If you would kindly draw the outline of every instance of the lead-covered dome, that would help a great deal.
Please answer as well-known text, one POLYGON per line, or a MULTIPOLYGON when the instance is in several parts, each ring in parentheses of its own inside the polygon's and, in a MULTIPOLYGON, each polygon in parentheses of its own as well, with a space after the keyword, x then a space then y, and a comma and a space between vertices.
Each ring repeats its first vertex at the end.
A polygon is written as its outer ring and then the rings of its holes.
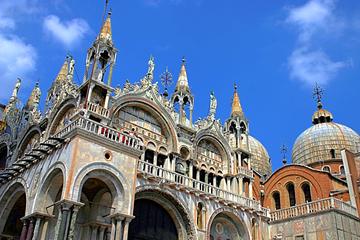
POLYGON ((266 175, 268 176, 272 173, 270 158, 267 151, 263 145, 256 139, 253 137, 249 135, 248 140, 249 146, 249 150, 252 155, 251 161, 251 165, 253 169, 262 175, 266 175))
POLYGON ((352 152, 360 152, 360 137, 354 130, 341 124, 333 122, 333 115, 328 111, 322 108, 322 104, 319 98, 318 103, 318 110, 313 114, 312 121, 314 125, 306 130, 296 139, 292 152, 292 159, 293 163, 306 165, 310 165, 314 163, 327 161, 340 160, 341 158, 340 150, 346 149, 352 152))

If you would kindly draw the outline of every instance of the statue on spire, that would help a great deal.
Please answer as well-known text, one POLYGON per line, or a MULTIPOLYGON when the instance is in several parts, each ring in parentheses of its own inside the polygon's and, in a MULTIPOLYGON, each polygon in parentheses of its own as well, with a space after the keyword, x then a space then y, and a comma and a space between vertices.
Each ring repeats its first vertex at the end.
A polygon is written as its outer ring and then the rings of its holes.
POLYGON ((216 99, 213 91, 211 91, 210 96, 210 102, 209 117, 212 120, 216 119, 215 118, 216 111, 217 105, 217 101, 216 99))
POLYGON ((12 94, 12 95, 10 99, 10 101, 12 101, 16 100, 20 86, 21 86, 21 79, 19 78, 18 77, 12 94))
POLYGON ((155 67, 154 58, 151 54, 149 61, 148 62, 148 69, 147 73, 143 79, 141 81, 142 88, 146 88, 152 83, 154 76, 154 69, 155 67))

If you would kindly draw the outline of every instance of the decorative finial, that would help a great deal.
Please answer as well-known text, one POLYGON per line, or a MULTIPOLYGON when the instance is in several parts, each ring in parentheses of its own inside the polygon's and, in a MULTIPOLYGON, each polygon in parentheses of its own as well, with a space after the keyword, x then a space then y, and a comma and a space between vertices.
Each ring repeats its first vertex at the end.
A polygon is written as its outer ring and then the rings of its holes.
POLYGON ((182 64, 185 65, 186 63, 186 59, 184 55, 182 59, 182 64))
POLYGON ((234 83, 234 90, 236 93, 237 89, 237 85, 238 84, 234 83))
POLYGON ((286 148, 285 144, 283 144, 280 150, 281 150, 281 152, 283 156, 283 161, 282 159, 283 165, 286 165, 287 161, 286 157, 287 151, 287 146, 286 148))
POLYGON ((164 92, 163 94, 166 98, 168 95, 168 91, 167 93, 168 88, 172 83, 172 74, 168 71, 168 67, 167 66, 165 72, 161 74, 160 79, 161 77, 161 82, 164 87, 164 92))
POLYGON ((322 107, 321 98, 322 100, 323 93, 323 89, 321 89, 319 85, 316 82, 316 84, 313 91, 313 97, 317 100, 318 108, 321 109, 322 107))

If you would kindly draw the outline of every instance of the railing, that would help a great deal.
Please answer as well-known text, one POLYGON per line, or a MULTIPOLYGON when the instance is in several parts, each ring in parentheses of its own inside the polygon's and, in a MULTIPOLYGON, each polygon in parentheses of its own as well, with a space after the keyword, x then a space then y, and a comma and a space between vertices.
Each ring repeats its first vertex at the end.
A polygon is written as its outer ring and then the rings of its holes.
POLYGON ((331 197, 332 198, 328 198, 315 201, 300 205, 284 209, 277 210, 270 213, 271 221, 277 221, 289 218, 291 218, 308 214, 324 211, 328 210, 335 209, 342 211, 357 217, 357 211, 354 207, 349 204, 335 198, 331 197))
POLYGON ((91 120, 80 117, 65 127, 53 136, 56 137, 61 138, 75 129, 81 129, 93 134, 97 135, 106 139, 126 146, 140 150, 142 146, 140 140, 134 137, 129 135, 110 128, 109 127, 96 122, 91 120))
POLYGON ((107 109, 99 105, 94 103, 88 102, 85 106, 84 108, 91 112, 95 113, 104 117, 109 118, 110 114, 110 111, 107 109))
POLYGON ((259 202, 227 191, 191 178, 187 176, 176 173, 143 161, 139 161, 138 167, 138 171, 156 177, 166 180, 171 184, 179 185, 180 189, 182 187, 197 191, 203 194, 207 194, 211 197, 225 200, 234 204, 240 205, 241 207, 253 209, 260 212, 265 210, 261 206, 259 202))
POLYGON ((243 167, 239 167, 237 168, 238 170, 238 174, 241 174, 249 177, 253 177, 253 171, 247 168, 243 167))
POLYGON ((138 125, 132 123, 128 121, 121 119, 123 126, 124 127, 130 130, 135 129, 135 131, 139 134, 150 138, 161 143, 166 144, 166 138, 163 136, 159 134, 142 127, 138 125))

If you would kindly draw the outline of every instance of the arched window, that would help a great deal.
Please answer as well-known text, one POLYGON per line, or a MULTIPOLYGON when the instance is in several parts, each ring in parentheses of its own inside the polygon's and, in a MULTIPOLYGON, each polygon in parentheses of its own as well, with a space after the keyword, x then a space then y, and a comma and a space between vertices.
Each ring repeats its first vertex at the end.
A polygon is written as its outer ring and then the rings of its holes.
POLYGON ((276 210, 281 209, 280 197, 280 193, 276 191, 277 192, 275 192, 272 194, 275 208, 276 210))
POLYGON ((327 172, 331 172, 331 170, 329 166, 324 166, 322 169, 322 170, 327 172))
POLYGON ((343 165, 342 164, 339 168, 340 172, 341 175, 345 175, 345 170, 343 165))
POLYGON ((335 150, 333 149, 330 150, 331 158, 333 158, 334 160, 335 156, 335 150))
POLYGON ((302 190, 304 195, 304 198, 305 202, 310 202, 312 201, 311 197, 311 193, 310 186, 308 183, 304 183, 302 186, 302 190))
POLYGON ((286 187, 287 189, 289 198, 289 202, 290 206, 295 206, 296 204, 295 191, 294 184, 292 183, 288 183, 286 187))

